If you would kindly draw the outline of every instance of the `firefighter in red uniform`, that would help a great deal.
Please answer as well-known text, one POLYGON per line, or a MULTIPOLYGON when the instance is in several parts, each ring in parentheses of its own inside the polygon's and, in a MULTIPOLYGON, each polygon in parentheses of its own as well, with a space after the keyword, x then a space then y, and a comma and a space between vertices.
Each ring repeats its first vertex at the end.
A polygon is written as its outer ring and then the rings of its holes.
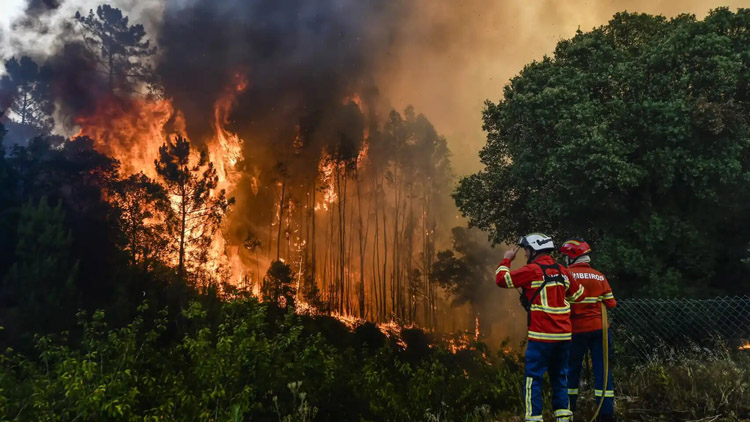
POLYGON ((567 422, 571 420, 572 413, 568 405, 568 399, 566 375, 571 336, 570 305, 566 299, 576 300, 583 296, 584 290, 572 277, 565 268, 556 263, 549 253, 555 248, 551 237, 539 233, 534 233, 520 238, 518 246, 524 249, 528 264, 515 271, 511 271, 510 266, 516 255, 518 248, 506 252, 502 261, 496 271, 496 282, 499 287, 508 288, 522 288, 521 300, 528 313, 528 341, 525 359, 525 379, 523 388, 525 393, 525 421, 543 421, 542 410, 542 382, 544 373, 548 372, 552 390, 551 400, 557 422, 567 422))
MULTIPOLYGON (((564 256, 570 273, 585 289, 584 297, 578 302, 573 304, 571 318, 573 332, 568 371, 568 390, 570 401, 570 409, 575 410, 578 393, 579 382, 582 362, 587 351, 590 353, 594 375, 594 384, 596 401, 598 404, 604 394, 604 399, 597 420, 602 421, 614 421, 614 388, 611 369, 607 371, 608 375, 607 380, 606 391, 603 391, 604 369, 603 327, 601 302, 608 308, 616 307, 616 301, 606 278, 603 274, 591 267, 590 262, 591 247, 586 242, 580 239, 571 239, 563 243, 560 251, 564 256)), ((611 336, 608 336, 608 360, 611 361, 611 336)), ((607 320, 607 331, 610 325, 607 320)))

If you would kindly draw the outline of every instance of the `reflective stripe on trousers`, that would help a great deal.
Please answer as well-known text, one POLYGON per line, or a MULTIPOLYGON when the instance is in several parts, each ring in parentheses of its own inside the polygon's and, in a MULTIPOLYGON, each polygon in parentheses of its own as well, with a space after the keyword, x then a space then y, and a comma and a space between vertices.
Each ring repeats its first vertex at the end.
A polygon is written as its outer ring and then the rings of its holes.
POLYGON ((571 342, 567 341, 545 342, 530 340, 527 345, 526 355, 524 387, 525 403, 525 421, 542 421, 542 383, 544 372, 548 373, 552 390, 551 399, 557 422, 568 422, 572 414, 568 407, 568 395, 566 385, 568 356, 571 342))
MULTIPOLYGON (((595 395, 598 405, 598 399, 602 397, 603 377, 604 368, 603 359, 602 330, 598 330, 590 332, 573 334, 568 365, 568 389, 570 401, 570 409, 575 411, 577 398, 579 394, 579 387, 581 368, 586 352, 589 351, 592 359, 592 369, 594 373, 594 381, 595 395)), ((612 339, 610 330, 609 338, 610 366, 608 373, 607 389, 602 407, 599 414, 605 416, 614 415, 614 385, 612 377, 612 339)))

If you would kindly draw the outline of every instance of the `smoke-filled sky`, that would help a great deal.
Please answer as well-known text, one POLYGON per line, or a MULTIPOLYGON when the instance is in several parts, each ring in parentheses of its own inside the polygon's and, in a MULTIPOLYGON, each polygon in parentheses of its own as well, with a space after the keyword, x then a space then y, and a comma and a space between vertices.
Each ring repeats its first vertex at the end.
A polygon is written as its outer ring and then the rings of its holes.
MULTIPOLYGON (((693 13, 702 18, 711 8, 727 6, 733 9, 746 5, 747 1, 729 0, 621 0, 617 1, 551 0, 508 0, 493 2, 478 0, 417 0, 389 2, 388 10, 375 13, 400 13, 387 20, 395 24, 396 31, 373 39, 391 43, 380 48, 381 57, 368 64, 376 67, 376 84, 383 98, 399 110, 412 103, 418 111, 424 113, 447 138, 454 155, 454 165, 459 175, 479 168, 477 153, 485 141, 481 128, 481 110, 485 99, 499 100, 503 86, 528 63, 552 52, 558 40, 571 37, 577 28, 585 31, 606 23, 614 13, 625 10, 672 16, 681 13, 693 13)), ((100 4, 102 0, 1 0, 0 5, 0 59, 24 53, 39 57, 56 47, 67 37, 76 35, 69 30, 75 11, 85 11, 100 4), (41 12, 50 5, 58 7, 53 13, 41 12), (47 28, 41 37, 38 32, 41 27, 47 28)), ((191 6, 196 0, 117 0, 109 2, 130 16, 132 22, 142 22, 151 36, 155 38, 165 10, 174 11, 191 6)), ((381 16, 373 20, 364 19, 350 23, 358 25, 373 25, 367 32, 378 31, 384 20, 381 16)), ((337 1, 344 9, 351 2, 337 1)), ((235 6, 243 2, 226 2, 235 6)))

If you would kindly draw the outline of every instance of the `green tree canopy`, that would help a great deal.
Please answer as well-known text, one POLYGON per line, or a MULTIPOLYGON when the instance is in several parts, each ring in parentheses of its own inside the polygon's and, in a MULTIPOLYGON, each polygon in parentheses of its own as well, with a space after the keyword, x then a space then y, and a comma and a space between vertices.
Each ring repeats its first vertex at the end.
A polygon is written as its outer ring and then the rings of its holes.
POLYGON ((483 116, 488 142, 479 155, 486 169, 462 179, 454 196, 459 207, 473 225, 489 231, 495 242, 515 240, 520 233, 547 230, 561 241, 564 236, 579 235, 594 243, 594 260, 622 292, 658 295, 747 292, 749 269, 743 262, 750 237, 750 142, 747 117, 750 104, 750 9, 740 9, 736 14, 722 7, 711 12, 702 22, 687 14, 670 19, 642 14, 619 13, 606 25, 558 43, 554 56, 527 65, 504 89, 504 98, 497 103, 487 102, 483 116))

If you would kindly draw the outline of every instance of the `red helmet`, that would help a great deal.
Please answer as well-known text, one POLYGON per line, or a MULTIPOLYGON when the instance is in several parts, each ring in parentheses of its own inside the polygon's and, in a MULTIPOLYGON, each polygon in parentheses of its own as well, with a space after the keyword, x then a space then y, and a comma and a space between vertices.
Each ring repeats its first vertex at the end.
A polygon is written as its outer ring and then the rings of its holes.
POLYGON ((573 260, 590 253, 591 251, 589 244, 581 239, 571 239, 564 242, 560 249, 560 252, 573 260))

